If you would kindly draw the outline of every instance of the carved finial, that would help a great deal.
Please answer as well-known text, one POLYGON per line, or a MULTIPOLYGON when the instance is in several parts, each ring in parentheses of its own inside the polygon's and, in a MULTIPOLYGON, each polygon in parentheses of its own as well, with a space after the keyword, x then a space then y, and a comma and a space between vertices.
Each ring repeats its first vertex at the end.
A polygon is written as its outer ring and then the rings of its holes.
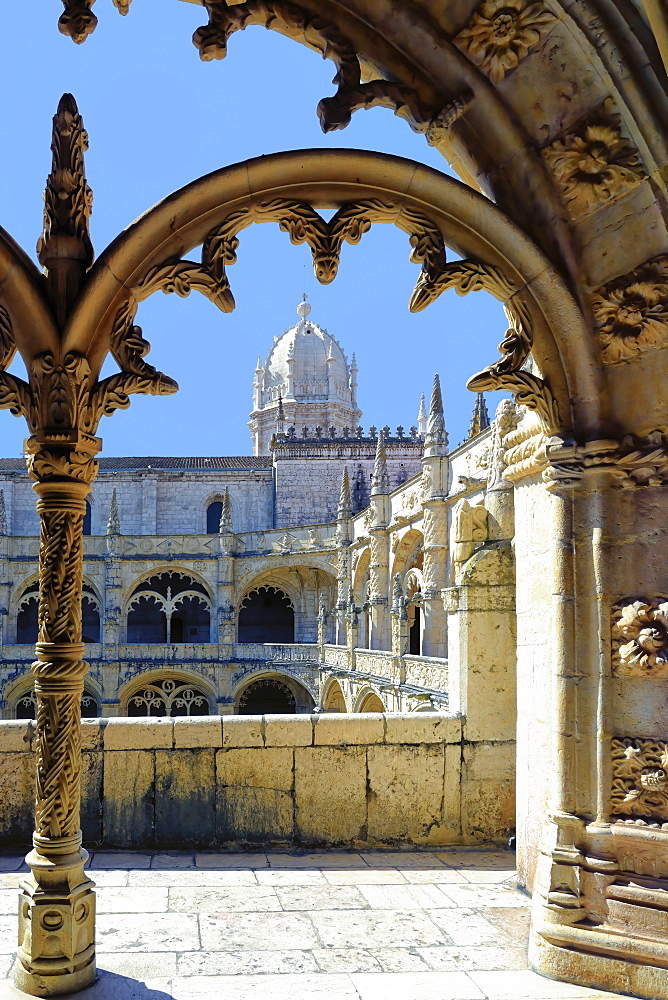
POLYGON ((97 24, 97 17, 90 9, 96 0, 62 0, 65 9, 59 18, 58 25, 60 32, 70 37, 76 44, 80 44, 94 31, 97 24))
POLYGON ((375 459, 372 480, 371 496, 378 495, 384 495, 390 493, 390 483, 387 465, 383 433, 382 428, 378 433, 376 454, 375 459))
POLYGON ((427 430, 425 436, 425 453, 434 456, 447 454, 448 437, 445 428, 442 398, 439 375, 435 374, 433 384, 427 430))
POLYGON ((226 487, 225 493, 222 500, 221 513, 219 525, 219 533, 221 534, 232 531, 232 515, 229 491, 226 487))
POLYGON ((4 495, 4 490, 0 488, 0 535, 7 535, 7 523, 5 502, 4 495))
POLYGON ((88 138, 73 95, 65 93, 61 98, 53 120, 52 141, 52 169, 46 182, 43 232, 37 244, 38 257, 47 274, 47 288, 58 322, 62 326, 77 295, 85 273, 93 261, 93 248, 90 240, 88 222, 92 209, 92 192, 86 181, 83 155, 88 148, 88 138))
POLYGON ((425 405, 425 397, 423 392, 420 398, 420 405, 417 420, 419 436, 424 437, 426 433, 428 420, 425 405))
POLYGON ((338 519, 346 519, 352 517, 353 509, 347 467, 344 465, 342 476, 339 502, 338 509, 338 519))
POLYGON ((403 597, 403 591, 400 573, 394 575, 393 586, 393 606, 398 609, 401 608, 403 597))
POLYGON ((106 530, 106 535, 115 535, 120 534, 120 524, 116 490, 114 487, 112 493, 106 530))
POLYGON ((483 393, 479 392, 477 394, 468 434, 467 440, 472 439, 490 426, 490 420, 483 393))
POLYGON ((321 621, 324 621, 327 617, 327 609, 326 600, 324 592, 321 592, 319 602, 319 612, 318 616, 321 621))
POLYGON ((307 300, 307 294, 303 292, 302 299, 297 308, 297 312, 301 319, 305 320, 310 313, 312 308, 310 304, 307 300))

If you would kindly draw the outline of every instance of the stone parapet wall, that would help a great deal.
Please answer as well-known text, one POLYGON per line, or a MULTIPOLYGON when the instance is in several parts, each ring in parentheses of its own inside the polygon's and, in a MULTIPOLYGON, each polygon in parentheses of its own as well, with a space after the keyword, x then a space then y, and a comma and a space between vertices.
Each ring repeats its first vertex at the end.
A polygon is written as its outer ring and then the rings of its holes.
MULTIPOLYGON (((461 720, 438 713, 272 716, 84 720, 83 724, 82 825, 85 843, 121 848, 202 848, 237 844, 372 845, 440 845, 504 840, 514 824, 513 744, 462 745, 461 720)), ((27 850, 31 842, 34 762, 34 722, 0 722, 0 845, 27 850)))

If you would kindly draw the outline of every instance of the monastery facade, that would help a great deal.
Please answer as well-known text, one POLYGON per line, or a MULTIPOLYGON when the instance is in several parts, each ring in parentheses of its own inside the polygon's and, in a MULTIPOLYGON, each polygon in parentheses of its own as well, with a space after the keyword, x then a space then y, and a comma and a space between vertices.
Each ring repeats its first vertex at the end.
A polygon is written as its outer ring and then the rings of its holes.
MULTIPOLYGON (((448 659, 445 596, 467 558, 487 539, 487 511, 482 507, 496 422, 491 428, 482 396, 478 398, 467 442, 449 451, 439 384, 436 378, 428 416, 422 399, 416 425, 362 429, 357 398, 357 365, 348 361, 338 341, 310 319, 310 304, 301 302, 298 322, 275 339, 265 363, 257 362, 250 427, 254 449, 253 456, 186 458, 100 458, 100 470, 87 504, 82 614, 89 666, 81 709, 86 716, 244 714, 267 712, 448 710, 448 659)), ((31 484, 22 459, 0 460, 3 512, 0 521, 0 605, 2 612, 1 708, 4 719, 34 717, 36 703, 30 671, 37 635, 39 526, 31 484)), ((517 408, 506 400, 501 406, 504 419, 517 408)))

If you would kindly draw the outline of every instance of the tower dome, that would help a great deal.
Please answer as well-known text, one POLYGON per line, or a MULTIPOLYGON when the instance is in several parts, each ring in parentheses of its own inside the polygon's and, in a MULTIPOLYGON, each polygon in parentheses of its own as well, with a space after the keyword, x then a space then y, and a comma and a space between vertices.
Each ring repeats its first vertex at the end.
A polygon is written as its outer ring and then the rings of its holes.
POLYGON ((356 364, 349 365, 345 355, 337 340, 310 318, 311 306, 305 296, 297 307, 298 321, 281 335, 276 338, 264 364, 258 362, 254 385, 254 408, 249 425, 254 438, 256 454, 267 453, 270 439, 275 428, 279 397, 284 408, 286 425, 293 425, 302 433, 304 427, 310 428, 311 434, 318 425, 326 432, 332 425, 340 430, 345 426, 352 427, 356 425, 361 415, 356 402, 356 364))

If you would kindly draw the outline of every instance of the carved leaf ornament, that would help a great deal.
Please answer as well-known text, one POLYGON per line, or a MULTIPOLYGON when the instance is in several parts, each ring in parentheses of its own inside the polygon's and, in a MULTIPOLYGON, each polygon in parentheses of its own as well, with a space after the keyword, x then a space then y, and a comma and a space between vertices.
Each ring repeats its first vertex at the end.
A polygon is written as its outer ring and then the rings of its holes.
POLYGON ((540 2, 527 2, 523 0, 486 0, 476 10, 468 23, 453 40, 456 46, 486 73, 494 83, 498 83, 510 72, 516 68, 529 52, 537 46, 556 21, 555 15, 540 2))
POLYGON ((592 305, 604 363, 612 365, 631 360, 647 350, 657 349, 668 345, 668 255, 660 255, 644 263, 629 274, 614 280, 601 288, 593 298, 592 305))
POLYGON ((614 673, 621 676, 638 676, 663 677, 668 675, 668 602, 661 603, 654 607, 649 603, 639 600, 617 608, 614 613, 613 636, 613 665, 614 673))
POLYGON ((663 828, 668 828, 668 747, 665 742, 649 739, 614 738, 612 742, 612 765, 613 775, 611 795, 612 816, 627 822, 641 822, 654 825, 662 824, 663 828))
POLYGON ((433 145, 441 141, 451 127, 469 108, 473 95, 467 90, 455 96, 442 108, 426 108, 412 88, 384 79, 376 79, 362 84, 360 62, 353 42, 344 36, 338 28, 313 12, 282 0, 248 0, 244 3, 228 5, 224 0, 204 0, 210 22, 194 31, 193 42, 204 62, 226 58, 228 38, 234 33, 254 25, 263 26, 298 41, 334 62, 337 70, 332 82, 337 85, 336 95, 320 99, 317 110, 323 132, 328 132, 347 127, 354 111, 376 107, 389 108, 406 120, 414 131, 425 134, 428 142, 433 145))

